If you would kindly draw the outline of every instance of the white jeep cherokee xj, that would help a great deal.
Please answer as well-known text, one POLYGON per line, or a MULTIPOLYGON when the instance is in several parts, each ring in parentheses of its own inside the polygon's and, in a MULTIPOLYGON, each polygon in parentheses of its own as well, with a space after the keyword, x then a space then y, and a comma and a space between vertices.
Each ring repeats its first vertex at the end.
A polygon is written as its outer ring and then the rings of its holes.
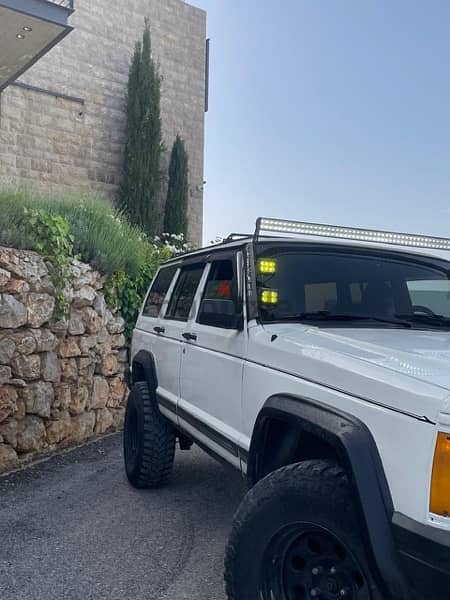
POLYGON ((161 486, 170 476, 177 438, 181 449, 188 449, 193 442, 247 475, 250 489, 236 513, 226 553, 225 570, 227 598, 237 600, 368 600, 393 599, 449 600, 450 593, 450 263, 446 258, 450 240, 259 218, 254 236, 234 236, 217 246, 199 250, 171 260, 160 269, 151 286, 133 336, 124 440, 126 474, 135 487, 161 486))

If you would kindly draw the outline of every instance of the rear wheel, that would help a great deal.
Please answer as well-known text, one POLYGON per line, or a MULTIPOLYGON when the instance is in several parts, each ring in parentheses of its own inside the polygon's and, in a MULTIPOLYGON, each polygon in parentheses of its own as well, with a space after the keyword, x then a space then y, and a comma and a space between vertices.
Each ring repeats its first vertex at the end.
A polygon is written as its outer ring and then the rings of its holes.
POLYGON ((338 466, 328 461, 308 461, 279 469, 262 480, 247 494, 236 514, 226 553, 225 576, 228 600, 380 600, 382 597, 375 584, 359 533, 355 509, 345 472, 338 466))
POLYGON ((172 472, 174 458, 176 437, 174 429, 168 420, 161 415, 155 399, 151 396, 147 383, 143 382, 136 382, 133 387, 128 398, 125 417, 124 436, 124 457, 126 474, 130 483, 136 488, 150 488, 160 486, 167 482, 172 472))

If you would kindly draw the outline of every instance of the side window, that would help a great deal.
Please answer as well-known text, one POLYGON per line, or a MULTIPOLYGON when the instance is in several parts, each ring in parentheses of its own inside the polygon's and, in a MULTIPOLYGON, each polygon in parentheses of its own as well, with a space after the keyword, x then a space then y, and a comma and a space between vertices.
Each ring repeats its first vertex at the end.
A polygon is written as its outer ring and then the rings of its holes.
POLYGON ((202 303, 197 319, 198 324, 225 329, 239 329, 239 325, 240 321, 239 316, 242 310, 242 304, 239 300, 239 294, 237 278, 237 274, 233 258, 212 261, 203 294, 202 303))
POLYGON ((203 299, 213 300, 214 299, 224 299, 237 300, 237 285, 235 272, 233 266, 233 262, 230 258, 225 260, 219 260, 212 263, 206 284, 203 299))
POLYGON ((157 318, 159 314, 166 295, 178 267, 174 266, 172 267, 163 267, 159 272, 151 287, 150 292, 148 296, 142 313, 144 316, 157 318))
POLYGON ((187 321, 196 291, 203 273, 204 267, 204 263, 186 267, 182 271, 178 280, 171 298, 165 318, 183 321, 187 321))

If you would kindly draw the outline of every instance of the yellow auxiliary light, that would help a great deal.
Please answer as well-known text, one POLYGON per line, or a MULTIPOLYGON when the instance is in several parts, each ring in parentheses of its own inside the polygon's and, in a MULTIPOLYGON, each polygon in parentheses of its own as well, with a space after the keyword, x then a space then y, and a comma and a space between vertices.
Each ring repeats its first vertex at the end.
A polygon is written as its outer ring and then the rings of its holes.
POLYGON ((274 290, 266 289, 261 291, 261 302, 265 304, 277 304, 279 295, 278 294, 278 290, 274 290))
POLYGON ((277 264, 275 259, 259 259, 258 264, 258 272, 261 274, 274 274, 276 271, 277 264))

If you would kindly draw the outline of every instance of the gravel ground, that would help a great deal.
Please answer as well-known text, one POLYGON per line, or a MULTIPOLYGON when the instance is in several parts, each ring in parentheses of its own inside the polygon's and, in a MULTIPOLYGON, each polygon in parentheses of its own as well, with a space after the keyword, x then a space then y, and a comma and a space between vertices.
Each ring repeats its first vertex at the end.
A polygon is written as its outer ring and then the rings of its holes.
POLYGON ((223 581, 223 553, 233 514, 245 492, 244 483, 239 473, 214 461, 198 449, 177 453, 174 478, 166 488, 156 491, 137 491, 128 485, 123 470, 120 434, 51 459, 26 470, 0 479, 0 600, 224 600, 223 581))

